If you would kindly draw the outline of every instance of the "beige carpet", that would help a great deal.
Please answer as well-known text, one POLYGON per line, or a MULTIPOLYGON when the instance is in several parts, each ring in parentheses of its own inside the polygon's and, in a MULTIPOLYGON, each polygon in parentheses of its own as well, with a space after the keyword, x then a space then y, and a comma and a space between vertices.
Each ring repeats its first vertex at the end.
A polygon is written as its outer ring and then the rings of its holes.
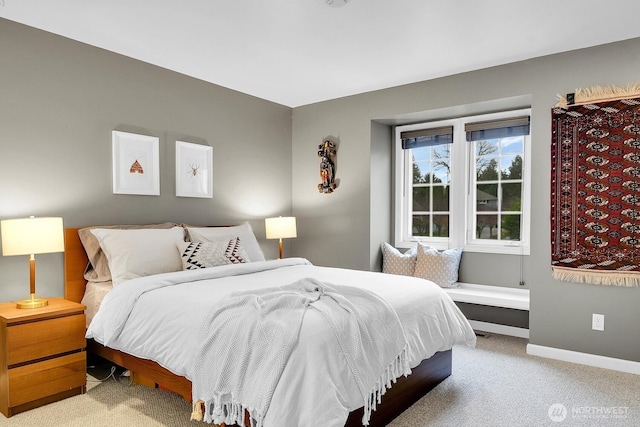
MULTIPOLYGON (((392 423, 390 427, 466 426, 640 426, 640 376, 527 356, 525 352, 526 340, 496 335, 479 337, 477 348, 458 347, 454 348, 454 372, 451 376, 392 423)), ((189 421, 190 405, 173 393, 139 386, 128 386, 128 379, 119 377, 117 381, 111 378, 101 383, 91 380, 87 393, 6 419, 0 414, 0 426, 16 427, 47 426, 190 426, 205 425, 189 421)), ((109 372, 98 369, 90 372, 98 377, 105 377, 109 372)))
POLYGON ((640 426, 640 376, 526 355, 526 340, 498 335, 489 335, 485 338, 479 336, 476 348, 454 347, 453 374, 393 422, 390 427, 463 426, 494 426, 498 427, 525 426, 640 426))

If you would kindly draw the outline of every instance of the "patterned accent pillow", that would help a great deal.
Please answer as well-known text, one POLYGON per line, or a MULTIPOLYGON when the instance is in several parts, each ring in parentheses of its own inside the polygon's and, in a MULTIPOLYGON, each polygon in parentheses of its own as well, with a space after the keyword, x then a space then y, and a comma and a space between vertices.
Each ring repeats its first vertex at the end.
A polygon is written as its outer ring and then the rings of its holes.
POLYGON ((231 264, 245 263, 248 259, 247 255, 240 242, 240 238, 236 237, 229 240, 218 241, 214 242, 182 242, 178 244, 181 255, 183 270, 191 270, 231 264))
POLYGON ((462 248, 449 249, 444 251, 440 251, 423 245, 418 245, 416 266, 414 276, 432 281, 441 287, 446 288, 454 287, 458 279, 458 273, 462 252, 462 248))
POLYGON ((413 276, 415 268, 417 256, 417 251, 416 247, 411 248, 403 254, 391 245, 383 241, 382 247, 383 263, 382 268, 382 272, 385 273, 409 276, 413 276))
POLYGON ((265 261, 265 257, 249 222, 246 222, 238 226, 222 227, 197 227, 185 226, 190 241, 201 242, 215 242, 236 237, 242 238, 242 244, 248 256, 245 260, 248 262, 265 261))

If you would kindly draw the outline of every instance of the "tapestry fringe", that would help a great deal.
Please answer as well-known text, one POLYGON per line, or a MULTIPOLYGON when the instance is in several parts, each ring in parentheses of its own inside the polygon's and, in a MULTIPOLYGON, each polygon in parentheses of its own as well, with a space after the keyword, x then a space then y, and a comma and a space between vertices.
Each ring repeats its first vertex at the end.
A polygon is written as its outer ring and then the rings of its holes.
POLYGON ((553 272, 552 277, 557 280, 598 285, 626 287, 636 287, 640 286, 640 273, 612 271, 596 271, 580 269, 575 269, 559 267, 552 267, 553 272))
POLYGON ((566 98, 558 94, 558 101, 555 106, 562 108, 567 108, 573 106, 596 102, 603 102, 640 97, 640 83, 632 83, 625 87, 621 87, 613 85, 603 86, 593 86, 589 88, 579 88, 575 90, 574 104, 569 105, 566 98))

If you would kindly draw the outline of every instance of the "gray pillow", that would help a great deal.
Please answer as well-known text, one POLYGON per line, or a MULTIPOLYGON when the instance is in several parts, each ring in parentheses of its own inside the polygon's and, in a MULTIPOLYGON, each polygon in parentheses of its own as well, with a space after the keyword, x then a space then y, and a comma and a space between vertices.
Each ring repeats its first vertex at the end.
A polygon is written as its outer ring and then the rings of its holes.
POLYGON ((415 268, 417 256, 417 251, 416 246, 403 253, 384 241, 382 245, 383 264, 382 269, 383 273, 396 274, 398 275, 413 276, 415 268))
POLYGON ((90 230, 95 228, 108 229, 168 229, 180 225, 172 222, 168 222, 157 224, 128 225, 92 226, 79 229, 78 234, 89 260, 89 264, 85 270, 84 276, 87 281, 98 282, 106 282, 112 280, 111 272, 108 265, 108 260, 105 254, 102 250, 96 236, 92 234, 90 230))
POLYGON ((448 288, 453 287, 458 280, 458 273, 462 252, 461 248, 450 249, 443 251, 439 251, 428 246, 418 245, 416 266, 415 267, 414 276, 429 280, 444 288, 448 288))

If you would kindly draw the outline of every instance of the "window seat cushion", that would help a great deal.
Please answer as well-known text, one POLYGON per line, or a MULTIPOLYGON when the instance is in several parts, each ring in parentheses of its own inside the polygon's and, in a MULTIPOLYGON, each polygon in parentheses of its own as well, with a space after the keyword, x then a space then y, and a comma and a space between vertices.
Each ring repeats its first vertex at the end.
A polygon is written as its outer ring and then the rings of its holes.
POLYGON ((491 306, 516 309, 529 311, 529 290, 527 289, 505 287, 473 284, 457 282, 458 287, 448 288, 444 289, 454 301, 491 306))

